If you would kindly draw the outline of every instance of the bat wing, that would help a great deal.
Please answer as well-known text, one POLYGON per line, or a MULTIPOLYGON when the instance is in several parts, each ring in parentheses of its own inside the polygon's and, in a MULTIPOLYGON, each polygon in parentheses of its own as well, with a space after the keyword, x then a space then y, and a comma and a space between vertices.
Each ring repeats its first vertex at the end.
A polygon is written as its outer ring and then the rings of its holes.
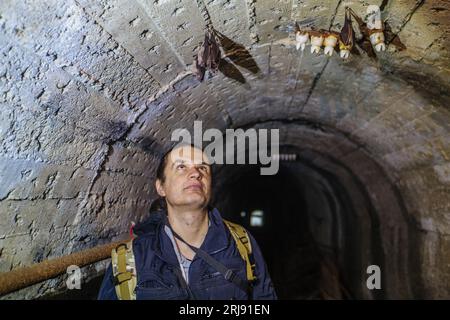
POLYGON ((208 39, 206 34, 205 37, 204 41, 200 47, 197 56, 197 61, 198 65, 203 66, 201 67, 206 67, 208 51, 208 39))
POLYGON ((406 50, 406 46, 402 43, 398 35, 394 34, 390 25, 386 22, 384 24, 385 28, 384 30, 386 38, 386 44, 391 44, 395 46, 399 51, 406 50))
POLYGON ((375 59, 377 58, 376 54, 373 48, 371 42, 365 37, 358 42, 358 46, 365 52, 366 52, 369 57, 375 59))
POLYGON ((205 73, 205 69, 203 66, 199 65, 198 61, 198 57, 199 56, 195 57, 193 65, 193 72, 198 80, 201 81, 203 81, 205 73))
POLYGON ((344 24, 340 34, 341 41, 347 46, 353 46, 354 42, 355 36, 350 16, 346 12, 344 24))
POLYGON ((217 72, 221 60, 221 56, 220 47, 215 37, 211 32, 210 35, 210 39, 209 44, 210 42, 209 51, 209 55, 208 60, 209 58, 209 62, 208 64, 213 72, 217 72))

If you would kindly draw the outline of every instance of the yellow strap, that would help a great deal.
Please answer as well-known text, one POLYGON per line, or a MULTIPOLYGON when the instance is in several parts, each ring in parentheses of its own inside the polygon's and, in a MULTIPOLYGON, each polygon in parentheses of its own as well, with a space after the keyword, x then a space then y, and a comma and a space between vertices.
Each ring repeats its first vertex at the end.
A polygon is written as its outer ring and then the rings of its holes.
POLYGON ((247 279, 248 281, 252 281, 256 280, 256 276, 254 274, 255 264, 251 264, 250 260, 250 256, 252 252, 251 243, 247 232, 244 227, 238 224, 233 223, 227 220, 223 219, 224 222, 227 226, 236 243, 239 252, 241 256, 246 263, 246 267, 247 279))
POLYGON ((128 281, 126 281, 131 279, 131 273, 126 271, 126 247, 121 245, 117 250, 118 266, 118 276, 115 278, 119 281, 120 296, 122 300, 130 300, 130 294, 128 286, 128 281))
POLYGON ((112 259, 113 271, 113 275, 116 281, 115 289, 117 296, 120 300, 135 300, 135 295, 134 290, 136 286, 136 277, 133 272, 135 271, 134 258, 132 248, 132 241, 121 244, 113 250, 111 255, 112 259))

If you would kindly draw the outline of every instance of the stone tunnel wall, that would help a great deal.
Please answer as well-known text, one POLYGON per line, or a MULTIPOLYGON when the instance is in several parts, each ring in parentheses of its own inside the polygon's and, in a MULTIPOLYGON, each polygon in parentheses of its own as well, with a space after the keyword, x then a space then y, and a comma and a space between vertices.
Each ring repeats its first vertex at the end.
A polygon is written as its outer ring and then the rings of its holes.
MULTIPOLYGON (((385 16, 408 48, 407 52, 396 52, 392 47, 375 62, 363 56, 350 58, 349 62, 293 51, 291 38, 278 27, 289 21, 312 18, 318 27, 339 29, 343 20, 343 1, 333 1, 64 1, 46 1, 1 1, 0 6, 0 215, 0 271, 6 271, 111 241, 126 232, 131 222, 144 218, 155 195, 152 181, 157 157, 168 144, 171 130, 181 127, 191 128, 194 120, 203 120, 203 127, 228 128, 248 127, 266 121, 299 120, 329 127, 352 140, 379 163, 401 194, 410 220, 420 238, 420 260, 425 297, 449 297, 450 215, 449 189, 450 173, 448 38, 448 4, 444 1, 387 1, 385 16), (193 57, 203 37, 203 27, 209 23, 249 52, 245 61, 234 61, 229 56, 227 77, 221 73, 200 84, 193 76, 190 67, 193 57)), ((346 149, 344 139, 325 147, 329 155, 342 157, 344 163, 354 163, 361 175, 371 175, 364 167, 365 161, 346 149)), ((34 297, 52 292, 57 279, 14 294, 9 297, 34 297)), ((367 4, 383 1, 352 1, 352 8, 363 12, 367 4)), ((103 268, 100 264, 88 273, 95 274, 103 268)), ((295 135, 289 139, 302 141, 302 135, 295 135)), ((382 196, 375 199, 381 203, 386 199, 382 196)))

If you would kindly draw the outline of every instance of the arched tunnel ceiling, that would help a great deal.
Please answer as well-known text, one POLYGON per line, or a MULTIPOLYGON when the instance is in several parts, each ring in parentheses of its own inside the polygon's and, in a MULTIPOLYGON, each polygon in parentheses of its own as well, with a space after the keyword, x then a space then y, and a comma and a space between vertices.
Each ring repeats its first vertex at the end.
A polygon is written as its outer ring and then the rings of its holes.
MULTIPOLYGON (((430 250, 440 257, 450 252, 449 186, 450 182, 449 93, 449 3, 445 1, 256 1, 252 0, 184 1, 93 1, 77 0, 63 1, 0 1, 0 128, 2 185, 0 189, 0 212, 6 216, 0 223, 1 256, 0 269, 4 271, 111 239, 124 231, 130 220, 146 215, 154 192, 151 181, 157 155, 167 146, 172 129, 183 127, 191 128, 194 120, 202 120, 204 128, 227 128, 252 127, 271 122, 286 124, 284 136, 301 146, 302 140, 322 153, 354 164, 364 172, 364 155, 369 155, 384 171, 389 180, 401 193, 414 224, 426 234, 419 250, 430 250), (344 61, 335 55, 331 58, 295 50, 292 35, 279 30, 289 22, 312 20, 317 28, 338 30, 342 27, 345 5, 350 6, 362 15, 370 3, 384 6, 383 15, 408 49, 399 53, 392 45, 374 61, 363 55, 344 61), (224 70, 200 83, 192 74, 192 61, 204 36, 204 28, 209 22, 239 48, 244 57, 235 61, 232 51, 225 52, 224 70), (289 124, 305 124, 314 130, 288 131, 289 124), (334 139, 322 139, 321 135, 331 135, 334 139)), ((444 296, 449 292, 440 284, 450 277, 448 270, 441 270, 435 258, 424 258, 422 264, 439 276, 425 278, 430 281, 429 295, 444 296)))

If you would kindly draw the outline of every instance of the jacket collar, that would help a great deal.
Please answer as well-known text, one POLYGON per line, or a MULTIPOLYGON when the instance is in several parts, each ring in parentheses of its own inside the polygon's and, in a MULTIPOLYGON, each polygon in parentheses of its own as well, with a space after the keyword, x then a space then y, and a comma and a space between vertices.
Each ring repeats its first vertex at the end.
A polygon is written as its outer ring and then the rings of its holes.
POLYGON ((220 213, 216 208, 214 208, 208 212, 210 221, 210 225, 204 241, 201 246, 203 250, 210 254, 214 254, 221 251, 226 249, 230 243, 230 239, 231 235, 227 232, 225 228, 226 228, 220 213))
MULTIPOLYGON (((206 236, 200 248, 211 255, 224 250, 229 246, 231 235, 227 232, 219 211, 215 207, 212 210, 208 211, 208 215, 210 223, 206 236)), ((153 243, 153 250, 158 257, 167 262, 175 266, 179 264, 171 240, 164 230, 165 221, 167 220, 166 213, 162 215, 157 227, 157 231, 155 239, 153 243)))

